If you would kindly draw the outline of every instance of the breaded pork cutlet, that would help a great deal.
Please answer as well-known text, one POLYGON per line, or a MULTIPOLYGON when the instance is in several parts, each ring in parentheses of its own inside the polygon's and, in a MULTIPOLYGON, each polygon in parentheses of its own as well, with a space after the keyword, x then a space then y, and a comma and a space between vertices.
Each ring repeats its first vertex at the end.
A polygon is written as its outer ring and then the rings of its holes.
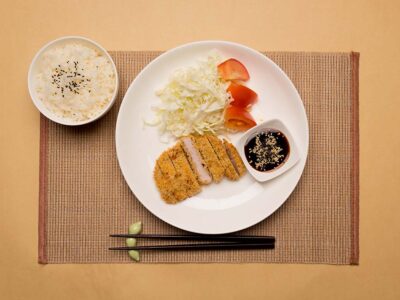
POLYGON ((191 136, 192 140, 199 151, 213 179, 217 183, 221 181, 224 175, 225 170, 218 158, 218 157, 214 151, 206 136, 191 136))
POLYGON ((176 192, 181 196, 181 194, 183 198, 182 200, 190 197, 198 193, 201 189, 199 184, 196 179, 196 177, 191 168, 184 152, 182 146, 179 141, 175 146, 171 148, 168 152, 169 157, 173 164, 176 172, 174 188, 176 188, 176 192))
POLYGON ((153 176, 159 191, 160 191, 161 196, 164 201, 169 204, 174 204, 178 202, 174 195, 172 180, 168 179, 162 172, 158 164, 157 163, 154 169, 154 173, 153 176))
POLYGON ((193 196, 201 190, 201 184, 210 184, 213 180, 218 182, 222 179, 224 175, 231 180, 238 180, 246 171, 244 164, 234 146, 226 140, 222 141, 216 137, 211 135, 197 137, 193 136, 184 137, 171 148, 163 152, 157 160, 153 173, 154 180, 162 198, 167 204, 174 204, 193 196))
POLYGON ((232 163, 240 177, 244 175, 246 172, 246 168, 237 150, 231 143, 226 140, 224 140, 224 146, 229 157, 232 163))
POLYGON ((208 140, 213 148, 214 151, 218 157, 224 169, 225 175, 228 179, 233 180, 237 180, 239 179, 239 175, 236 170, 229 157, 221 140, 217 137, 213 135, 209 134, 206 136, 208 140))
POLYGON ((191 137, 188 136, 181 138, 182 147, 184 150, 187 158, 190 164, 191 168, 194 172, 199 183, 204 185, 212 183, 212 178, 209 173, 206 165, 202 158, 202 157, 195 144, 191 137))

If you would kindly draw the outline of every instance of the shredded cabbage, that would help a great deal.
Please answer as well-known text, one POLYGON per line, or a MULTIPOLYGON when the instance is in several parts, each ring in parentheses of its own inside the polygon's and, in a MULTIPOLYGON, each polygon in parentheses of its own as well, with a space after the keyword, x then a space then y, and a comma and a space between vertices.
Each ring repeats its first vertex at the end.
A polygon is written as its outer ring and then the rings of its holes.
POLYGON ((162 89, 156 92, 160 99, 160 103, 152 108, 156 115, 155 121, 146 123, 158 126, 162 134, 169 133, 176 137, 179 137, 194 133, 203 134, 207 132, 215 133, 223 129, 224 119, 223 113, 226 106, 230 100, 230 95, 227 91, 228 83, 221 79, 218 73, 217 65, 222 61, 217 52, 210 52, 206 58, 198 61, 196 65, 189 67, 176 70, 172 75, 167 85, 162 89))

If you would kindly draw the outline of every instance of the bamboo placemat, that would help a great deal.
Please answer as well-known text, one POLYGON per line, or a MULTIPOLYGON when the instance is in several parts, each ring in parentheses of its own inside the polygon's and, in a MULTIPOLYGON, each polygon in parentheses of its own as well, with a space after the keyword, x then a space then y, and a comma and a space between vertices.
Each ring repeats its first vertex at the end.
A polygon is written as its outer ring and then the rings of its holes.
MULTIPOLYGON (((286 72, 297 88, 305 105, 310 125, 310 143, 308 161, 303 175, 296 189, 282 207, 266 220, 241 233, 273 235, 277 237, 276 250, 263 250, 188 252, 147 252, 141 254, 141 263, 214 262, 245 263, 251 262, 357 264, 359 259, 358 237, 359 173, 358 158, 359 154, 358 129, 358 65, 359 57, 357 53, 295 53, 275 52, 266 54, 286 72)), ((130 191, 121 174, 116 157, 114 135, 117 113, 125 91, 137 73, 161 52, 112 52, 120 77, 120 90, 118 98, 112 109, 105 117, 90 125, 78 127, 69 127, 58 125, 41 117, 39 229, 39 263, 120 263, 131 262, 126 253, 108 251, 107 248, 117 242, 108 237, 109 233, 126 232, 128 224, 136 220, 143 220, 145 233, 177 233, 181 231, 161 221, 146 210, 130 191)))

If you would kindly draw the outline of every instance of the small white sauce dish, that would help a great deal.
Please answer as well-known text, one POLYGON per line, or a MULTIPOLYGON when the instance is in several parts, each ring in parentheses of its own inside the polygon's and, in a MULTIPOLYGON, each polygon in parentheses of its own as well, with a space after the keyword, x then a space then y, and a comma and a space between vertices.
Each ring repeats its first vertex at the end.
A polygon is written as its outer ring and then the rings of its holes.
POLYGON ((291 168, 298 162, 300 158, 298 149, 294 140, 290 132, 284 124, 284 123, 277 119, 266 121, 250 129, 242 135, 237 144, 238 151, 246 167, 249 172, 256 180, 260 182, 264 182, 272 179, 282 174, 287 171, 291 168), (245 153, 245 147, 250 140, 255 137, 258 133, 268 131, 268 129, 274 129, 279 131, 283 133, 286 137, 288 141, 290 148, 289 154, 285 161, 279 166, 275 169, 265 172, 258 171, 251 166, 247 160, 245 153))
POLYGON ((52 41, 48 43, 37 52, 32 61, 28 73, 28 87, 31 98, 34 104, 41 113, 49 119, 55 122, 63 125, 74 126, 82 125, 90 123, 98 119, 107 113, 115 102, 118 93, 119 83, 118 73, 114 61, 105 49, 93 40, 84 37, 76 36, 65 36, 52 41), (67 45, 72 43, 79 44, 95 50, 103 55, 110 61, 111 67, 115 76, 115 87, 109 100, 99 111, 90 118, 83 120, 75 120, 63 117, 58 115, 46 107, 42 100, 40 100, 36 90, 36 76, 39 71, 39 67, 41 59, 45 53, 49 50, 67 45))

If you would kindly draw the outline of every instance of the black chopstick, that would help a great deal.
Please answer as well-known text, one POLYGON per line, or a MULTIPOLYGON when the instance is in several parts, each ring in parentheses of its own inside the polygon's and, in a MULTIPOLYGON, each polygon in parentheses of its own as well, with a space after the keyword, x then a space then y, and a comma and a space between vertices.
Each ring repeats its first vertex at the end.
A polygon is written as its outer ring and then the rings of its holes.
POLYGON ((274 249, 274 242, 270 243, 213 243, 191 244, 165 245, 159 245, 128 247, 112 247, 108 250, 139 250, 137 251, 146 250, 223 250, 246 249, 274 249))
POLYGON ((111 234, 110 237, 136 238, 154 239, 177 240, 185 240, 208 241, 223 241, 232 242, 255 243, 272 243, 275 241, 275 237, 271 236, 256 236, 252 235, 248 236, 248 235, 244 236, 236 235, 201 235, 171 235, 149 234, 111 234))

